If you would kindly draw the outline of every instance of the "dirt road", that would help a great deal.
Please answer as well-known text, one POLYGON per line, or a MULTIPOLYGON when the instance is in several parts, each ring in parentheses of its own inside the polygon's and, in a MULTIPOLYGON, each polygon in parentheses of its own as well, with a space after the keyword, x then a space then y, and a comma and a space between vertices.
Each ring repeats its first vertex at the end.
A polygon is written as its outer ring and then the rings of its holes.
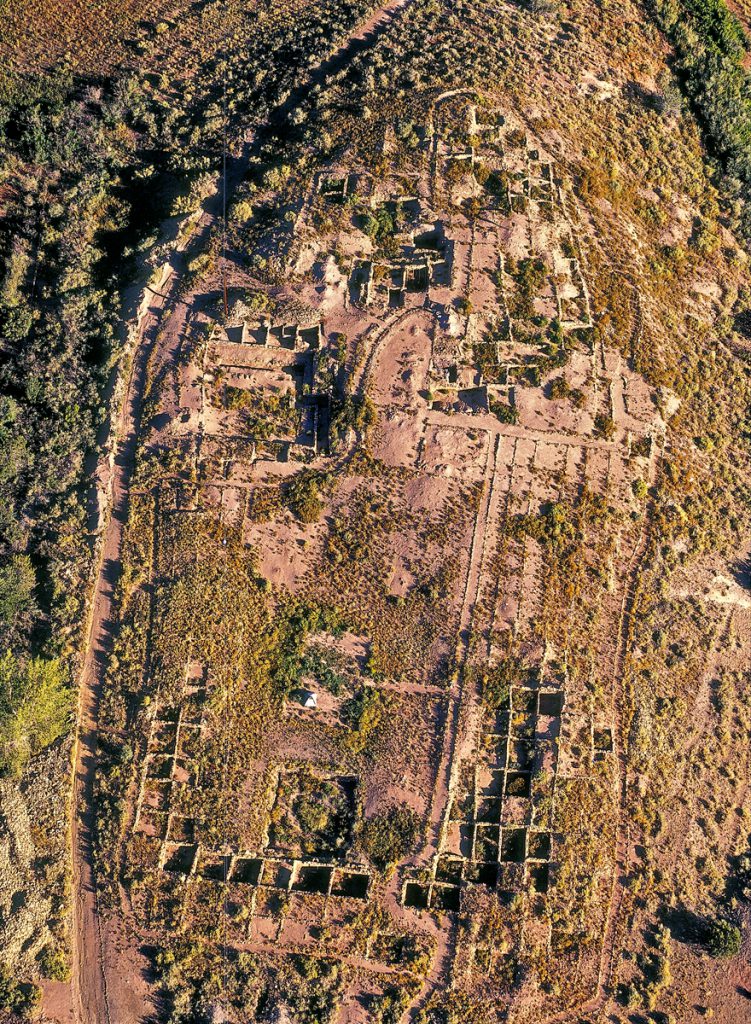
MULTIPOLYGON (((102 949, 102 924, 93 866, 94 817, 94 781, 96 764, 98 707, 104 674, 111 647, 115 591, 120 570, 120 557, 123 530, 128 510, 128 494, 140 424, 141 403, 148 361, 157 335, 160 318, 176 284, 177 274, 173 271, 160 294, 155 294, 140 323, 126 394, 114 430, 117 439, 110 489, 109 513, 101 542, 99 566, 91 604, 89 632, 79 689, 79 707, 71 827, 73 867, 73 952, 72 993, 76 1020, 90 1024, 102 1024, 111 1020, 102 949)), ((213 218, 207 216, 196 232, 199 239, 208 235, 213 218)))
MULTIPOLYGON (((108 514, 105 510, 98 566, 90 607, 90 617, 79 687, 78 723, 75 749, 71 823, 73 956, 71 990, 74 1020, 79 1024, 123 1024, 140 1019, 149 1008, 143 1005, 145 986, 142 979, 132 985, 119 975, 108 978, 109 949, 122 946, 122 936, 116 931, 114 940, 107 937, 99 904, 94 865, 94 796, 100 695, 112 642, 115 610, 114 601, 119 574, 123 531, 127 516, 130 485, 141 424, 141 406, 150 358, 170 358, 169 343, 160 341, 159 328, 163 311, 177 301, 178 286, 185 264, 178 254, 168 275, 141 315, 137 328, 131 368, 121 408, 111 429, 116 439, 114 461, 109 482, 108 514), (112 1005, 113 986, 117 987, 116 1007, 112 1005), (165 344, 165 353, 154 352, 154 347, 165 344)), ((284 119, 306 96, 310 88, 342 70, 353 57, 371 46, 409 0, 392 0, 375 11, 352 36, 319 65, 270 118, 274 124, 284 119)), ((220 222, 223 198, 219 194, 210 200, 194 231, 189 245, 199 249, 220 222)), ((229 191, 242 172, 239 161, 230 170, 229 191)))

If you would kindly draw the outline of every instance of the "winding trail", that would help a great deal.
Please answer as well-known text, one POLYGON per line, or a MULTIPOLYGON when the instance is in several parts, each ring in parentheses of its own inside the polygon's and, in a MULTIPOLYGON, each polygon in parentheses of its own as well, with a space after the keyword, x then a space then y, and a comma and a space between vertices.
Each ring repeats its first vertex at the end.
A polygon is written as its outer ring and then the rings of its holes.
MULTIPOLYGON (((91 604, 88 634, 80 681, 71 824, 73 887, 73 952, 72 989, 75 1019, 82 1024, 122 1023, 111 1016, 104 963, 104 945, 94 862, 94 838, 95 818, 94 789, 98 733, 98 713, 103 682, 114 634, 115 593, 121 569, 120 561, 124 527, 128 516, 129 493, 141 420, 141 409, 149 362, 159 341, 159 327, 164 310, 175 301, 178 283, 182 269, 182 259, 177 256, 158 292, 151 292, 151 301, 139 317, 135 346, 124 398, 113 428, 113 435, 116 439, 107 505, 109 511, 101 537, 97 572, 91 604)), ((219 212, 209 208, 197 224, 192 240, 193 245, 206 241, 219 212)))
MULTIPOLYGON (((97 759, 98 717, 105 672, 111 652, 115 626, 115 596, 121 569, 121 551, 141 421, 143 398, 152 359, 161 362, 175 357, 169 337, 162 338, 160 327, 164 313, 178 304, 180 281, 186 269, 184 256, 177 252, 163 276, 158 291, 150 290, 150 301, 141 308, 135 325, 132 359, 122 404, 111 425, 114 453, 108 477, 107 496, 100 518, 100 540, 78 691, 77 729, 73 754, 74 768, 70 825, 72 869, 72 999, 75 1024, 124 1024, 141 1019, 138 994, 132 994, 128 1010, 114 1004, 107 984, 112 985, 106 962, 109 950, 95 876, 94 849, 95 811, 94 794, 97 759)), ((312 88, 342 71, 353 58, 370 48, 411 0, 392 0, 376 9, 354 33, 308 74, 281 106, 271 113, 268 124, 277 126, 306 98, 312 88)), ((223 197, 220 189, 207 203, 186 244, 198 250, 221 224, 223 197)), ((228 168, 227 195, 242 178, 251 146, 246 144, 242 157, 233 160, 228 168)), ((117 977, 118 989, 127 995, 131 988, 127 978, 117 977)), ((101 463, 94 473, 102 473, 101 463)), ((122 946, 122 935, 115 940, 122 946)))

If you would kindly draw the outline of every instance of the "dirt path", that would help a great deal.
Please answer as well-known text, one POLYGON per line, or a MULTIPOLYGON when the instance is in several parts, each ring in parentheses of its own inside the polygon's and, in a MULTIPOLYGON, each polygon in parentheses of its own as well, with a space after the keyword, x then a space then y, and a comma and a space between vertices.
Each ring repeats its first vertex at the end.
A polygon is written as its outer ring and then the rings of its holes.
MULTIPOLYGON (((140 966, 141 982, 131 985, 115 970, 108 986, 110 953, 127 947, 119 934, 112 943, 107 938, 95 879, 94 862, 94 788, 101 689, 113 639, 116 588, 119 576, 123 532, 128 513, 129 491, 141 422, 141 407, 150 359, 161 344, 159 328, 164 310, 177 301, 179 280, 184 272, 184 260, 178 254, 160 287, 139 317, 130 372, 122 406, 111 428, 115 443, 96 574, 90 608, 86 645, 80 679, 71 812, 72 898, 72 988, 73 1016, 77 1024, 128 1024, 152 1010, 140 990, 146 990, 142 979, 148 968, 144 958, 140 966), (113 983, 117 985, 117 1005, 111 1005, 113 983), (131 1004, 123 1007, 121 998, 131 1004)), ((410 0, 392 0, 376 10, 347 41, 322 62, 271 116, 272 123, 282 120, 305 98, 310 89, 342 70, 353 57, 371 46, 410 0)), ((200 248, 220 221, 223 198, 218 194, 209 201, 190 238, 191 248, 200 248)), ((240 174, 247 152, 230 169, 228 192, 240 174)), ((137 955, 133 949, 125 950, 131 960, 137 955)))
MULTIPOLYGON (((439 767, 430 808, 431 837, 426 849, 440 853, 448 823, 452 793, 463 756, 463 742, 475 736, 479 723, 479 712, 476 692, 466 686, 466 668, 469 657, 473 622, 483 583, 495 544, 495 529, 500 512, 500 489, 498 485, 500 440, 498 436, 489 435, 485 477, 485 487, 475 521, 465 584, 456 654, 456 677, 450 690, 450 702, 439 767)), ((454 920, 438 932, 438 946, 428 975, 420 992, 405 1012, 403 1020, 413 1020, 427 1004, 432 994, 451 977, 458 926, 454 920)))
MULTIPOLYGON (((521 440, 527 440, 552 445, 585 449, 599 449, 612 452, 618 450, 618 442, 611 441, 578 434, 560 432, 510 424, 500 422, 497 417, 490 413, 452 413, 450 424, 456 428, 463 427, 469 430, 484 429, 493 437, 511 438, 521 440)), ((436 426, 446 425, 442 413, 428 411, 426 418, 429 425, 436 426)))
MULTIPOLYGON (((87 640, 79 685, 78 726, 74 755, 74 774, 71 811, 72 899, 72 966, 71 995, 74 1020, 83 1024, 124 1024, 138 1020, 150 1009, 146 985, 147 962, 127 940, 123 922, 103 916, 94 876, 94 798, 100 693, 113 639, 115 593, 119 576, 123 530, 127 520, 130 484, 141 423, 141 408, 148 367, 157 344, 167 348, 171 338, 159 339, 159 329, 164 310, 177 301, 177 286, 185 265, 182 253, 177 252, 163 273, 157 288, 145 288, 146 297, 137 314, 131 364, 120 410, 110 429, 114 441, 112 458, 102 458, 92 472, 100 487, 107 486, 99 514, 103 523, 95 583, 90 606, 87 640), (126 971, 106 970, 104 964, 127 966, 126 971)), ((197 247, 205 243, 221 211, 221 198, 217 194, 208 203, 185 243, 197 247)))
POLYGON ((445 984, 452 976, 454 964, 454 954, 458 932, 458 922, 453 917, 443 923, 436 936, 437 945, 432 964, 431 971, 415 1001, 408 1007, 402 1019, 402 1024, 416 1020, 419 1014, 426 1009, 432 996, 436 993, 442 980, 445 984))
MULTIPOLYGON (((75 1019, 86 1024, 126 1023, 122 1016, 113 1016, 110 1009, 103 950, 107 945, 103 933, 104 926, 94 875, 94 797, 100 692, 113 638, 115 592, 120 572, 120 557, 124 527, 128 512, 128 496, 141 420, 141 405, 149 360, 157 343, 160 321, 165 308, 174 297, 181 268, 177 259, 159 293, 153 291, 151 301, 140 319, 132 363, 124 400, 113 431, 116 441, 109 490, 109 512, 101 541, 98 571, 91 604, 89 631, 79 689, 78 730, 76 746, 71 831, 73 882, 73 956, 72 990, 75 1019)), ((206 239, 216 216, 208 211, 198 224, 192 240, 199 244, 206 239)))
POLYGON ((80 1021, 102 1022, 111 1020, 102 954, 102 927, 93 863, 94 829, 94 785, 97 745, 97 722, 101 683, 111 645, 115 589, 118 577, 123 528, 127 513, 127 495, 136 443, 141 394, 150 345, 146 344, 163 306, 164 298, 155 296, 141 327, 126 395, 114 433, 120 439, 115 449, 114 470, 111 481, 111 510, 102 538, 98 573, 91 605, 89 631, 79 690, 78 731, 76 747, 71 836, 73 863, 73 963, 72 986, 75 1018, 80 1021))
POLYGON ((461 611, 455 659, 455 672, 449 692, 449 707, 436 784, 432 796, 429 819, 432 832, 428 848, 438 850, 441 844, 441 838, 447 813, 452 780, 457 767, 457 742, 459 730, 459 719, 463 704, 463 672, 469 648, 471 620, 480 586, 481 566, 483 557, 491 503, 494 491, 493 483, 497 456, 497 446, 488 437, 488 448, 486 460, 485 488, 474 523, 461 611))

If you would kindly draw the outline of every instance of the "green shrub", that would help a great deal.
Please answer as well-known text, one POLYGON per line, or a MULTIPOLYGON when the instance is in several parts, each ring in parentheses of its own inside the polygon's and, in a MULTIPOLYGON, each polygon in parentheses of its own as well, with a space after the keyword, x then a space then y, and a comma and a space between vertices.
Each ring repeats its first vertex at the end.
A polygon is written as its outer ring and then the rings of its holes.
POLYGON ((39 965, 42 976, 53 981, 66 982, 70 980, 71 972, 67 957, 64 951, 51 945, 47 945, 43 950, 39 957, 39 965))
POLYGON ((397 228, 396 220, 386 207, 382 206, 373 213, 366 214, 363 223, 363 229, 376 244, 383 245, 388 243, 389 238, 393 235, 397 228))
POLYGON ((23 1019, 30 1018, 41 1001, 41 989, 36 985, 15 980, 9 970, 5 966, 0 966, 0 1010, 13 1012, 23 1019))
POLYGON ((37 610, 33 595, 36 584, 35 572, 30 558, 26 555, 12 555, 9 560, 0 566, 0 642, 12 646, 25 632, 24 628, 25 621, 30 619, 37 610))
POLYGON ((595 431, 598 435, 609 441, 614 439, 616 429, 615 424, 611 417, 601 413, 598 413, 595 418, 595 424, 594 422, 595 431))
POLYGON ((345 717, 350 723, 352 727, 352 731, 346 735, 345 745, 351 752, 356 754, 364 752, 372 736, 381 724, 390 704, 389 698, 385 693, 373 687, 364 687, 345 706, 343 710, 345 717))
POLYGON ((529 257, 521 260, 517 263, 508 258, 507 267, 509 273, 515 280, 516 290, 509 298, 509 305, 512 315, 521 319, 530 319, 534 314, 534 299, 541 292, 547 272, 547 267, 543 259, 539 257, 529 257))
POLYGON ((331 429, 335 436, 341 437, 350 429, 363 433, 376 423, 378 414, 375 406, 369 397, 347 396, 342 401, 333 403, 331 429))
POLYGON ((506 404, 502 402, 490 401, 490 410, 502 423, 517 424, 519 416, 517 407, 512 404, 506 404))
POLYGON ((34 659, 22 664, 9 652, 0 661, 0 771, 17 775, 23 770, 29 758, 65 734, 70 726, 72 693, 68 685, 67 674, 59 660, 34 659))
POLYGON ((496 666, 485 673, 482 678, 481 684, 483 701, 489 709, 494 710, 508 707, 511 685, 519 682, 519 671, 516 662, 506 658, 496 666))
POLYGON ((419 836, 420 826, 420 817, 406 805, 392 807, 385 812, 366 821, 362 828, 361 839, 362 846, 370 860, 378 867, 384 869, 400 861, 413 850, 419 836))
POLYGON ((718 918, 708 924, 706 939, 706 946, 711 955, 716 958, 728 958, 736 956, 740 952, 742 944, 742 935, 739 927, 726 919, 718 918))
MULTIPOLYGON (((676 48, 680 81, 693 105, 699 113, 706 132, 725 169, 738 182, 740 194, 746 199, 751 182, 751 102, 748 89, 749 79, 746 64, 747 40, 743 27, 724 0, 684 0, 679 5, 671 0, 653 0, 658 22, 676 48)), ((701 253, 717 244, 712 232, 707 237, 702 230, 692 241, 701 253)), ((745 207, 742 213, 742 228, 747 240, 751 235, 748 213, 745 207)))
POLYGON ((314 471, 302 470, 283 488, 283 498, 288 507, 298 519, 307 524, 314 523, 320 518, 323 508, 319 487, 320 475, 314 471))

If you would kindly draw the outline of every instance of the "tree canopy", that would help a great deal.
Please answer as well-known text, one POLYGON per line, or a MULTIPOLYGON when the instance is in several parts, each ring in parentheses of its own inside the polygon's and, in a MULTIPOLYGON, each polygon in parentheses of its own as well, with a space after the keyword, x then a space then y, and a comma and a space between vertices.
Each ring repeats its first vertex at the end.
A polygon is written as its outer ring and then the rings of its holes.
POLYGON ((68 684, 67 673, 59 659, 48 660, 37 658, 21 663, 8 651, 0 660, 0 771, 7 774, 19 775, 30 758, 63 735, 68 729, 72 703, 72 692, 68 684))

